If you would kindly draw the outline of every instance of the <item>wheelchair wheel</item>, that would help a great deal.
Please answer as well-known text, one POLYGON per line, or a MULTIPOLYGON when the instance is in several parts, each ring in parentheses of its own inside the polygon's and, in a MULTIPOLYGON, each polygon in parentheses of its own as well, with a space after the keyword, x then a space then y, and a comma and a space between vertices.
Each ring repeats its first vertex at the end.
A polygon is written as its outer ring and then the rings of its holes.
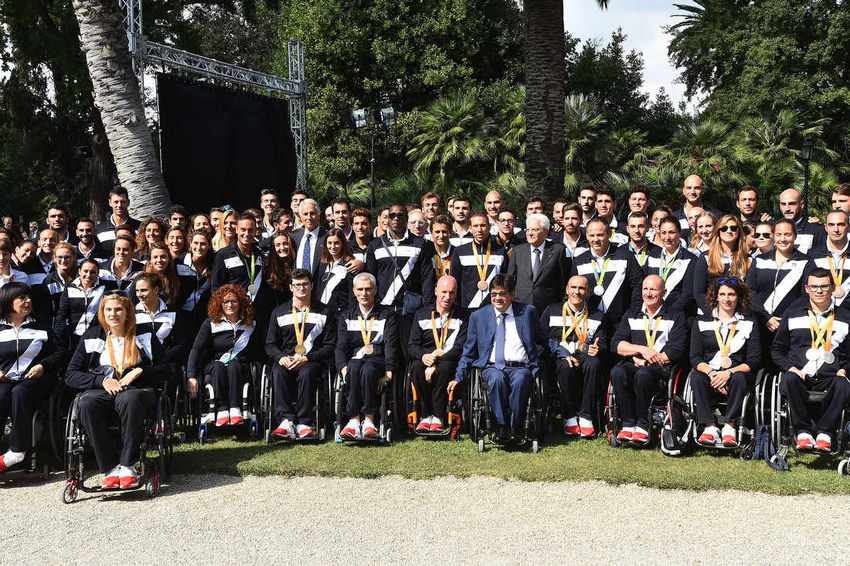
POLYGON ((65 504, 70 504, 76 501, 78 497, 79 491, 79 483, 75 478, 67 480, 63 489, 62 496, 62 502, 65 504))
POLYGON ((479 451, 483 453, 484 447, 484 436, 486 433, 486 412, 488 409, 486 405, 486 397, 482 398, 482 393, 481 378, 479 370, 475 369, 470 372, 469 387, 469 405, 470 409, 469 428, 470 438, 479 445, 479 451))
POLYGON ((606 439, 609 445, 614 448, 620 447, 620 442, 617 438, 620 426, 613 383, 609 382, 606 393, 606 398, 604 411, 605 421, 605 431, 606 439))
POLYGON ((261 420, 263 424, 263 438, 266 444, 271 444, 272 440, 271 432, 274 425, 272 423, 272 400, 273 394, 271 380, 271 367, 267 364, 263 366, 260 382, 260 406, 261 420))
POLYGON ((412 363, 407 366, 405 373, 404 386, 404 406, 406 418, 407 430, 408 435, 412 436, 415 435, 415 429, 419 421, 419 394, 414 383, 412 377, 413 365, 412 363))

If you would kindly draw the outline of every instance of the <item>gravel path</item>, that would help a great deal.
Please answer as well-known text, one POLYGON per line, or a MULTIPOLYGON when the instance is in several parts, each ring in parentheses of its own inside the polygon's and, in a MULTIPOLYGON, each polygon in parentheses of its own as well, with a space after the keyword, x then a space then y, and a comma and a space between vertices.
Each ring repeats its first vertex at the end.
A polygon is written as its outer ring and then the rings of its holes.
POLYGON ((614 487, 603 483, 524 483, 485 478, 412 481, 396 478, 373 480, 313 478, 186 476, 175 478, 154 501, 144 500, 140 492, 101 497, 83 494, 78 502, 67 507, 60 502, 61 483, 22 481, 0 488, 5 527, 0 536, 1 564, 22 564, 210 564, 216 566, 235 564, 358 564, 517 564, 621 563, 680 564, 847 563, 850 550, 850 496, 784 497, 750 493, 665 491, 631 486, 614 487), (816 545, 813 538, 823 534, 824 543, 816 545), (366 516, 373 528, 362 528, 366 516))

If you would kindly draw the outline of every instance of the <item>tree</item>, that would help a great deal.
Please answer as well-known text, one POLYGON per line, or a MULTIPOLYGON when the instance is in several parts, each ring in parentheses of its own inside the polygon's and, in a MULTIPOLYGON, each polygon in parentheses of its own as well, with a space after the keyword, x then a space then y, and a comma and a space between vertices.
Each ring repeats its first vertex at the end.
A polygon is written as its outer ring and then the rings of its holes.
MULTIPOLYGON (((565 73, 564 0, 536 0, 524 3, 525 22, 526 108, 527 131, 526 136, 526 183, 531 191, 543 193, 548 199, 553 200, 563 192, 564 168, 564 133, 562 125, 564 121, 565 73)), ((607 0, 596 0, 600 7, 607 7, 607 0)))
POLYGON ((129 192, 132 212, 141 217, 165 213, 171 204, 155 154, 150 131, 147 126, 138 84, 134 75, 126 36, 118 6, 113 0, 74 0, 73 6, 79 25, 81 49, 85 55, 93 87, 95 107, 99 110, 116 167, 119 183, 129 192))

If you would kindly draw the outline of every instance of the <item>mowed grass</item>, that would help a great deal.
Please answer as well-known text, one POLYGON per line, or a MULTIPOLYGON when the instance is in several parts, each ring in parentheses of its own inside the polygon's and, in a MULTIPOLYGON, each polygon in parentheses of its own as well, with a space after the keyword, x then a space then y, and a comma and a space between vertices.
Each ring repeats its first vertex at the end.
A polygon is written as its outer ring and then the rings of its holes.
POLYGON ((476 445, 466 438, 460 442, 417 439, 400 441, 387 446, 336 445, 333 441, 310 445, 265 444, 261 442, 218 440, 209 444, 189 443, 175 447, 174 471, 178 473, 213 473, 236 475, 316 476, 370 478, 392 475, 413 479, 428 479, 443 476, 469 477, 485 476, 524 481, 603 481, 612 484, 635 484, 654 488, 695 490, 732 489, 788 495, 813 493, 824 494, 850 494, 850 477, 840 477, 834 464, 814 457, 790 457, 791 472, 774 472, 763 461, 753 462, 743 461, 729 454, 713 454, 701 451, 686 457, 670 458, 655 450, 613 449, 603 439, 569 442, 559 441, 543 446, 538 454, 521 451, 505 451, 494 447, 479 455, 476 445))

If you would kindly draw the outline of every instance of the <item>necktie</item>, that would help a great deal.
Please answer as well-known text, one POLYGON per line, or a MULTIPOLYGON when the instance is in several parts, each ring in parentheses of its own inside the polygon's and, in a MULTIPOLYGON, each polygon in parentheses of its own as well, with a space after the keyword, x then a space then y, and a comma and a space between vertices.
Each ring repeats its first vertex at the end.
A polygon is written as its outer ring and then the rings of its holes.
POLYGON ((312 235, 309 233, 307 233, 302 256, 302 269, 306 270, 311 271, 312 262, 311 261, 311 239, 312 235))
POLYGON ((534 281, 538 276, 540 268, 541 252, 539 248, 534 248, 534 254, 532 260, 532 274, 534 281))
POLYGON ((498 369, 505 369, 505 351, 506 333, 505 329, 506 321, 506 313, 500 313, 497 317, 497 323, 495 339, 495 367, 498 369))

